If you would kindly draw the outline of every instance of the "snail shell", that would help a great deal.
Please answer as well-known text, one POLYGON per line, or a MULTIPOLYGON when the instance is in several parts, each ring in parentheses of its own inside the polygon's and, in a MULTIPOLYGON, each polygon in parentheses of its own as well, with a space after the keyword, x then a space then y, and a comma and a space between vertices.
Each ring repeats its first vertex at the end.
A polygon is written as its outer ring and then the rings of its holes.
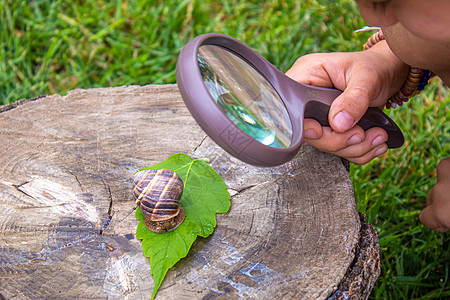
POLYGON ((173 171, 165 169, 159 170, 146 170, 137 172, 134 177, 134 186, 133 195, 144 216, 144 222, 147 228, 154 232, 161 233, 174 230, 184 221, 185 217, 184 210, 179 203, 183 192, 183 183, 180 177, 173 171))

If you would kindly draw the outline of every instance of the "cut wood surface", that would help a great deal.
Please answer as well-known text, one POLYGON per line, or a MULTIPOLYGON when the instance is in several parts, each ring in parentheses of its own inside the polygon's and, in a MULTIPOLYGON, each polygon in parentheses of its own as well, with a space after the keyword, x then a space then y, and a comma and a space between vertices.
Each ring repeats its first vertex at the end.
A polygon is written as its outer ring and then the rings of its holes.
POLYGON ((211 166, 222 176, 230 190, 232 206, 229 212, 217 216, 218 224, 213 235, 205 239, 199 237, 188 255, 170 269, 155 299, 315 299, 366 298, 379 274, 379 264, 377 236, 359 217, 348 172, 340 159, 304 144, 296 158, 287 164, 272 168, 259 168, 244 163, 227 154, 206 136, 185 107, 176 85, 148 85, 71 91, 66 96, 54 95, 0 107, 0 296, 9 299, 149 299, 153 288, 149 260, 143 254, 140 240, 134 236, 138 222, 134 216, 135 202, 132 198, 132 178, 137 169, 151 166, 178 152, 186 153, 195 158, 209 158, 211 166))

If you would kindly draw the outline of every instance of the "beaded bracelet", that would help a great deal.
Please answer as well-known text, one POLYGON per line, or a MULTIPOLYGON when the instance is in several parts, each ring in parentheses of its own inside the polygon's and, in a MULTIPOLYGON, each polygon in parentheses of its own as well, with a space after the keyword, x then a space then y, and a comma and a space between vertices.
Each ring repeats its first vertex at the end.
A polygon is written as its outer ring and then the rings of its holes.
MULTIPOLYGON (((407 78, 400 90, 387 100, 385 107, 388 109, 397 107, 402 105, 409 100, 409 97, 413 97, 422 91, 427 84, 431 76, 431 72, 428 70, 424 70, 419 68, 409 67, 409 73, 407 78)), ((377 33, 373 34, 364 45, 362 49, 366 50, 370 48, 380 41, 385 40, 385 37, 381 29, 377 33)))

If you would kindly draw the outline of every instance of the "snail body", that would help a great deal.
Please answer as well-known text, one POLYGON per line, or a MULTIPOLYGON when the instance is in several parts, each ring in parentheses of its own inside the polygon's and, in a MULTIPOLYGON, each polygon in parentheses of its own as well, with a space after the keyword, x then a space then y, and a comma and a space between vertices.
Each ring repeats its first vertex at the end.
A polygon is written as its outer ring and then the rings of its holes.
POLYGON ((184 210, 179 203, 183 192, 183 183, 180 177, 173 171, 165 169, 159 170, 146 170, 137 172, 134 177, 134 186, 133 195, 136 200, 136 205, 140 207, 144 217, 144 221, 146 228, 157 233, 162 233, 167 231, 171 231, 178 227, 185 219, 185 215, 184 210))

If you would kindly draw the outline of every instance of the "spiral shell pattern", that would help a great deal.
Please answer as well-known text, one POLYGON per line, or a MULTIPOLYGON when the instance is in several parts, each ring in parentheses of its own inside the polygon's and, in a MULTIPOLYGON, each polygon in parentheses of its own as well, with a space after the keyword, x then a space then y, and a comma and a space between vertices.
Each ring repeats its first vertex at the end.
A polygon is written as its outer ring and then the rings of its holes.
POLYGON ((180 210, 179 202, 183 192, 183 183, 180 177, 173 171, 166 169, 159 170, 145 170, 136 173, 134 177, 134 186, 133 194, 136 200, 136 204, 140 207, 142 212, 147 220, 152 221, 164 221, 175 217, 179 214, 180 210))

